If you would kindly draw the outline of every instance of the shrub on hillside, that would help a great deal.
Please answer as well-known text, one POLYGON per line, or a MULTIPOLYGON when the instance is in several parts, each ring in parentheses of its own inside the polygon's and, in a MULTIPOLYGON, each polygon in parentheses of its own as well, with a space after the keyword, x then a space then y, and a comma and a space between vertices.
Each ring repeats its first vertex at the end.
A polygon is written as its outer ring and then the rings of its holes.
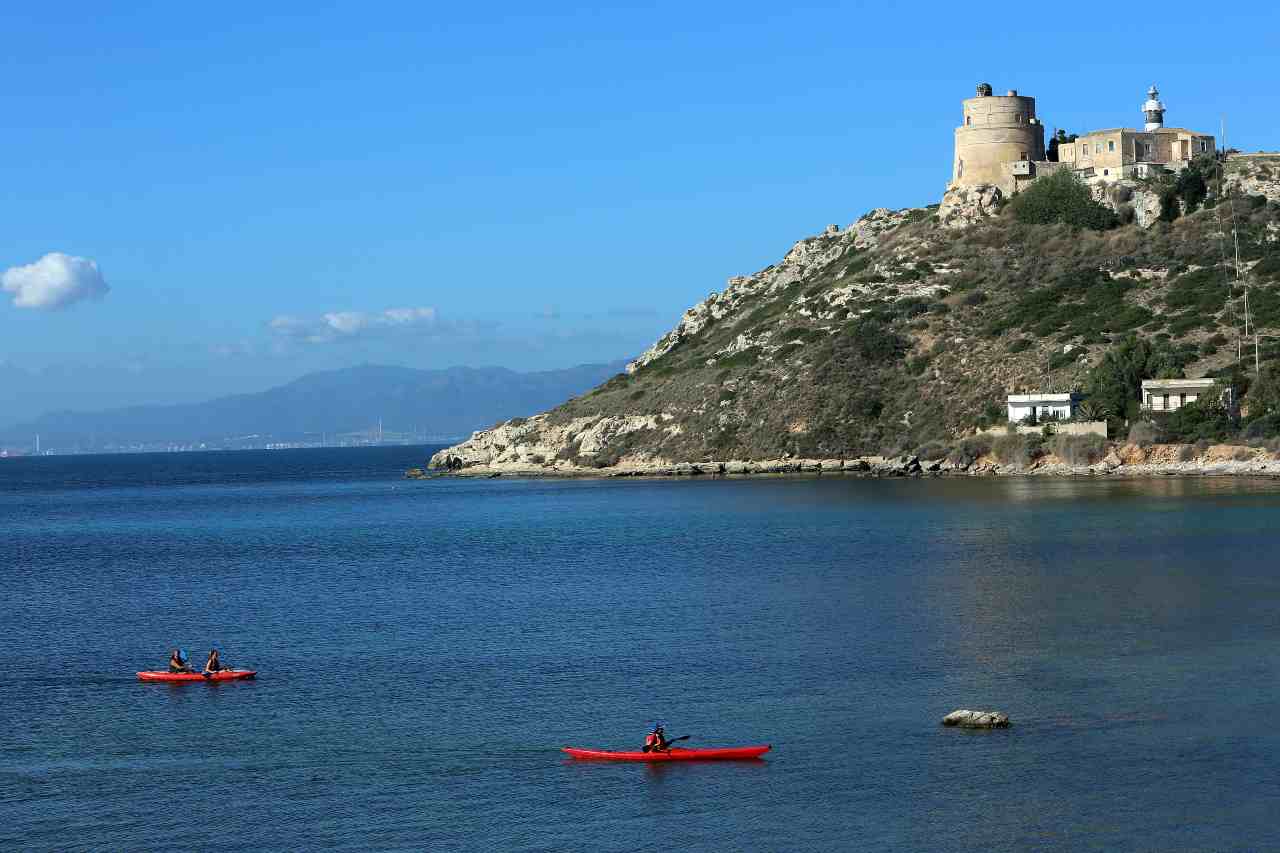
POLYGON ((1042 439, 1038 436, 1031 436, 1014 433, 997 437, 992 443, 992 453, 1000 463, 1007 465, 1025 466, 1042 453, 1042 439))
POLYGON ((1235 430, 1230 414, 1224 405, 1216 401, 1201 399, 1182 406, 1176 410, 1163 415, 1160 419, 1161 432, 1167 440, 1175 442, 1212 441, 1221 441, 1232 435, 1235 430))
POLYGON ((1265 278, 1280 277, 1280 252, 1274 252, 1267 255, 1252 268, 1251 273, 1260 278, 1265 278))
POLYGON ((1280 373, 1275 366, 1269 365, 1263 368, 1259 376, 1251 384, 1245 399, 1248 405, 1250 416, 1256 418, 1272 413, 1280 413, 1280 373))
POLYGON ((865 318, 846 325, 845 330, 855 352, 868 362, 887 362, 899 360, 908 348, 909 342, 884 323, 871 318, 865 318))
POLYGON ((1128 435, 1128 442, 1143 447, 1147 447, 1159 441, 1159 430, 1156 424, 1150 421, 1137 421, 1131 425, 1128 435))
POLYGON ((978 435, 963 440, 947 455, 947 460, 953 464, 963 466, 969 466, 992 451, 992 439, 986 435, 978 435))
POLYGON ((1112 210, 1094 200, 1090 189, 1070 171, 1063 170, 1037 180, 1032 185, 1015 196, 1010 205, 1015 218, 1024 224, 1043 225, 1061 223, 1077 228, 1106 230, 1117 226, 1117 216, 1112 210))
POLYGON ((1251 440, 1267 439, 1280 436, 1280 413, 1271 413, 1251 420, 1243 430, 1244 437, 1251 440))
POLYGON ((939 442, 932 441, 916 448, 914 453, 920 460, 931 461, 943 459, 948 455, 948 451, 947 447, 939 442))
POLYGON ((1061 459, 1069 465, 1088 465, 1093 464, 1102 459, 1106 452, 1106 443, 1100 435, 1056 435, 1052 441, 1051 447, 1053 454, 1061 459))

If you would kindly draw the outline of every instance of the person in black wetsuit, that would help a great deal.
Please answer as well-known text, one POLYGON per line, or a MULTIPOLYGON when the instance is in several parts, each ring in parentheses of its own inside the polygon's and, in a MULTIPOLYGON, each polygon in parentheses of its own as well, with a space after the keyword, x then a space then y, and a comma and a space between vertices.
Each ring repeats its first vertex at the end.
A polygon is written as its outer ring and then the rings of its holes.
POLYGON ((186 660, 182 658, 180 650, 175 648, 172 651, 168 664, 168 671, 171 673, 190 673, 191 669, 186 660))
POLYGON ((662 724, 657 724, 653 730, 646 735, 644 745, 642 751, 646 753, 656 751, 662 752, 668 750, 670 746, 665 737, 665 733, 662 724))

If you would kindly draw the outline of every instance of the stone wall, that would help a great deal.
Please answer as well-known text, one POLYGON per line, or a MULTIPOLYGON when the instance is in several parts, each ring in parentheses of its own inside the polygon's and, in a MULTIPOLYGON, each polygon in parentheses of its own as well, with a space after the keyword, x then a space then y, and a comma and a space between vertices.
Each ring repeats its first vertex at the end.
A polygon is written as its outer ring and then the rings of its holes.
MULTIPOLYGON (((1053 434, 1076 436, 1081 435, 1097 435, 1105 439, 1108 438, 1107 421, 1091 421, 1087 422, 1076 422, 1054 423, 1033 426, 1020 424, 1014 426, 1017 434, 1030 435, 1042 435, 1045 425, 1050 426, 1053 434)), ((978 434, 1001 435, 1007 432, 1007 426, 997 426, 982 430, 978 434)))

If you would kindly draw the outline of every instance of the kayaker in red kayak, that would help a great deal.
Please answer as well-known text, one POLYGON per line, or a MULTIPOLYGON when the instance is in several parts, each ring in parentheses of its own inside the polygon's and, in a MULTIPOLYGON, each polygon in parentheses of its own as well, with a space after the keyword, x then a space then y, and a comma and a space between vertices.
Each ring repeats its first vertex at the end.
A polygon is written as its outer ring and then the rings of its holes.
POLYGON ((654 729, 646 735, 642 751, 646 753, 654 751, 661 752, 669 751, 670 745, 665 736, 664 730, 662 724, 656 724, 654 729))
POLYGON ((176 648, 172 650, 168 665, 168 671, 171 673, 189 673, 192 671, 187 661, 183 658, 180 650, 176 648))
POLYGON ((220 662, 218 651, 215 649, 210 651, 207 662, 203 671, 204 675, 212 675, 222 670, 223 668, 220 662))

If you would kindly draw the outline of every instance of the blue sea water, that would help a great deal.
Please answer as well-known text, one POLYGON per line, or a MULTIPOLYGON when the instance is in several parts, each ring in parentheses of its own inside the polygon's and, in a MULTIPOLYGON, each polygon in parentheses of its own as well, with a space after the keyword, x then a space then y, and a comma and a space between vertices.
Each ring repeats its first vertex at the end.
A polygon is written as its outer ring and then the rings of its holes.
POLYGON ((587 481, 399 479, 428 449, 374 449, 21 459, 0 461, 0 848, 32 850, 348 849, 459 850, 1280 850, 1280 698, 1280 483, 1246 480, 777 480, 587 481), (565 761, 561 745, 634 748, 655 717, 696 746, 772 743, 775 750, 760 762, 653 766, 565 761), (162 667, 172 645, 261 671, 257 682, 169 686, 137 683, 135 670, 162 667), (1004 709, 1015 727, 980 733, 942 729, 937 721, 955 707, 1004 709))

